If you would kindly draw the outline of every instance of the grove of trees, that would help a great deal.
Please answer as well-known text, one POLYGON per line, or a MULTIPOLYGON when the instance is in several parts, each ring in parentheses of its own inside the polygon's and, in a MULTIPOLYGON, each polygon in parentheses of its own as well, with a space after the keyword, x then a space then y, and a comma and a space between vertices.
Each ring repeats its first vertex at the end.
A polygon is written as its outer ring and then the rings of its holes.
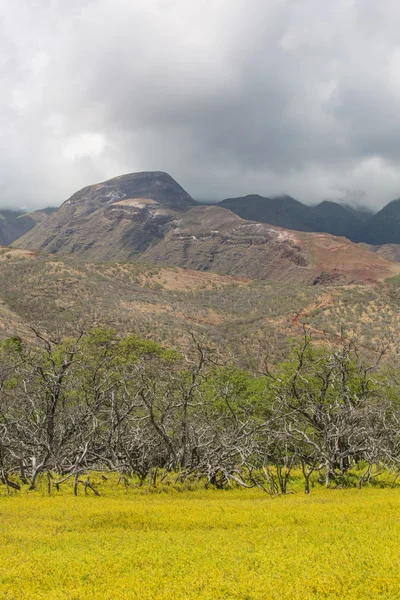
POLYGON ((192 478, 217 487, 229 486, 258 487, 272 495, 288 493, 292 469, 301 469, 305 492, 309 493, 311 476, 317 475, 326 487, 348 485, 351 469, 363 467, 356 484, 361 487, 380 469, 391 473, 394 486, 400 467, 400 405, 395 373, 382 366, 385 348, 378 354, 374 363, 365 363, 353 342, 343 342, 338 348, 314 346, 305 330, 302 342, 287 362, 271 367, 264 360, 258 372, 246 372, 222 359, 218 352, 192 333, 185 351, 163 348, 151 341, 133 336, 121 338, 108 329, 79 330, 74 338, 57 340, 35 329, 35 344, 27 344, 17 337, 6 340, 0 345, 0 482, 9 489, 35 489, 38 479, 46 478, 49 492, 70 480, 76 495, 80 484, 98 494, 89 477, 91 472, 117 472, 120 476, 155 485, 172 472, 180 482, 192 478))

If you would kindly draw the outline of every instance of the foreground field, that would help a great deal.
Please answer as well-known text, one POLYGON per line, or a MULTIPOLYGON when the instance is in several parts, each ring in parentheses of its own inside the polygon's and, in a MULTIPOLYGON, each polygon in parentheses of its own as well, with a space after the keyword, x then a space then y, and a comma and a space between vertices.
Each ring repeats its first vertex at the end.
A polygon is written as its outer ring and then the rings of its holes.
POLYGON ((400 586, 399 556, 400 522, 400 491, 388 489, 366 489, 362 490, 319 490, 308 496, 297 494, 273 500, 257 491, 210 491, 162 494, 130 494, 111 497, 44 497, 39 495, 0 498, 0 598, 5 599, 142 599, 280 599, 398 599, 400 586))

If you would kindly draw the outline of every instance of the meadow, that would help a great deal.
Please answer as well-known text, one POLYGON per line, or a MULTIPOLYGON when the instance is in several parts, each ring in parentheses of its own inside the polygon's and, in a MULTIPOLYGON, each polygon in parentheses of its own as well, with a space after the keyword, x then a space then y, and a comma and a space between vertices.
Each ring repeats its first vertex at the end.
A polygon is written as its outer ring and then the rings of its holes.
POLYGON ((400 489, 315 489, 309 496, 299 493, 272 499, 258 490, 210 490, 152 492, 110 487, 100 496, 72 496, 65 493, 49 497, 40 492, 12 496, 0 495, 0 599, 70 599, 94 598, 99 600, 130 599, 238 599, 242 600, 329 599, 398 599, 400 587, 400 489))

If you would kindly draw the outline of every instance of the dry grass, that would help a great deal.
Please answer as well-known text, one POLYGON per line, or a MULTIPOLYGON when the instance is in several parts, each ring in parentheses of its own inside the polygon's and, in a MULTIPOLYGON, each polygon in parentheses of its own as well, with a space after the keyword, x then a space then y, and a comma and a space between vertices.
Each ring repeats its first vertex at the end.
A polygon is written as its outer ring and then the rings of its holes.
POLYGON ((301 337, 305 323, 316 340, 335 342, 343 335, 348 338, 355 336, 362 347, 372 351, 384 340, 388 340, 396 352, 400 329, 399 288, 392 284, 332 287, 326 286, 277 285, 208 273, 130 263, 95 264, 51 256, 35 255, 21 255, 12 250, 11 258, 3 260, 0 272, 0 297, 4 303, 0 315, 0 334, 5 335, 24 332, 25 323, 33 323, 54 332, 70 333, 78 321, 111 327, 124 333, 132 332, 151 337, 164 344, 175 344, 184 337, 187 327, 198 329, 228 354, 251 360, 262 352, 267 352, 272 360, 284 358, 293 346, 293 340, 301 337))

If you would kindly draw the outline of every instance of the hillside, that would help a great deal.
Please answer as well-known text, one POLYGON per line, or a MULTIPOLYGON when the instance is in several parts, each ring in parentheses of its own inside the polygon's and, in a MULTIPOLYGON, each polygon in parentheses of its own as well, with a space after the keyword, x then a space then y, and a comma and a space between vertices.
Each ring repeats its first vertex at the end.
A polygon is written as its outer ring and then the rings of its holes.
POLYGON ((230 210, 245 219, 258 221, 298 231, 317 232, 324 232, 339 236, 344 236, 352 239, 353 233, 365 223, 366 215, 364 211, 358 211, 331 201, 325 201, 315 206, 308 206, 289 196, 282 196, 270 198, 257 195, 249 195, 249 196, 225 199, 218 205, 230 210))
POLYGON ((392 244, 400 244, 400 199, 396 199, 388 204, 355 232, 354 241, 375 245, 392 244))
POLYGON ((313 215, 311 209, 307 206, 287 195, 273 198, 269 198, 258 195, 248 195, 244 197, 232 198, 225 199, 217 205, 228 209, 244 219, 249 220, 266 223, 288 229, 300 231, 313 231, 315 224, 313 215))
POLYGON ((278 282, 317 284, 322 282, 339 284, 378 281, 396 273, 400 267, 346 240, 325 234, 299 233, 243 219, 223 207, 198 205, 184 189, 166 173, 152 172, 125 175, 81 190, 68 199, 59 209, 13 244, 17 247, 38 249, 48 253, 77 256, 92 261, 142 261, 203 271, 212 271, 241 277, 267 279, 278 282))
POLYGON ((67 257, 49 256, 28 251, 3 249, 0 254, 0 338, 15 334, 25 338, 32 336, 28 325, 35 325, 48 330, 54 335, 74 334, 78 322, 86 326, 109 326, 124 334, 135 332, 168 345, 184 345, 188 328, 193 329, 221 348, 223 354, 235 356, 245 364, 261 353, 280 358, 287 356, 295 340, 303 336, 303 323, 307 323, 314 338, 335 342, 343 335, 351 338, 354 333, 365 351, 372 351, 385 339, 392 341, 396 347, 400 329, 400 295, 397 281, 375 285, 333 287, 322 283, 317 286, 274 284, 212 273, 130 263, 90 263, 67 257))
POLYGON ((117 258, 128 259, 145 250, 160 234, 161 227, 173 218, 176 212, 197 204, 168 174, 160 172, 130 174, 115 178, 103 183, 83 188, 62 204, 60 208, 45 221, 15 243, 22 247, 39 249, 52 253, 59 252, 64 254, 73 253, 92 259, 96 258, 109 260, 117 258))
POLYGON ((36 221, 28 215, 24 214, 20 211, 2 210, 4 211, 0 211, 0 246, 7 246, 26 233, 36 225, 36 221))
POLYGON ((55 209, 47 208, 48 209, 38 210, 31 213, 23 213, 22 211, 4 210, 0 210, 0 246, 7 246, 16 240, 32 229, 37 224, 46 219, 55 209))
POLYGON ((356 229, 362 225, 362 221, 355 212, 351 212, 345 207, 332 201, 322 201, 324 202, 310 208, 315 219, 315 223, 313 231, 327 232, 337 236, 344 236, 351 240, 356 229))
POLYGON ((371 245, 369 244, 361 243, 359 245, 370 251, 374 252, 383 257, 391 261, 400 262, 400 244, 386 244, 378 246, 371 245))
POLYGON ((251 278, 258 278, 278 282, 313 284, 327 283, 334 284, 369 282, 377 281, 398 272, 399 266, 385 260, 354 244, 345 238, 339 238, 324 234, 289 231, 263 224, 243 220, 217 207, 198 207, 189 211, 179 222, 179 227, 171 228, 159 243, 148 249, 143 255, 143 259, 159 264, 173 265, 199 270, 212 270, 223 273, 251 278))
POLYGON ((341 204, 345 209, 356 217, 364 223, 371 219, 377 212, 372 209, 361 205, 353 205, 345 203, 341 204))

